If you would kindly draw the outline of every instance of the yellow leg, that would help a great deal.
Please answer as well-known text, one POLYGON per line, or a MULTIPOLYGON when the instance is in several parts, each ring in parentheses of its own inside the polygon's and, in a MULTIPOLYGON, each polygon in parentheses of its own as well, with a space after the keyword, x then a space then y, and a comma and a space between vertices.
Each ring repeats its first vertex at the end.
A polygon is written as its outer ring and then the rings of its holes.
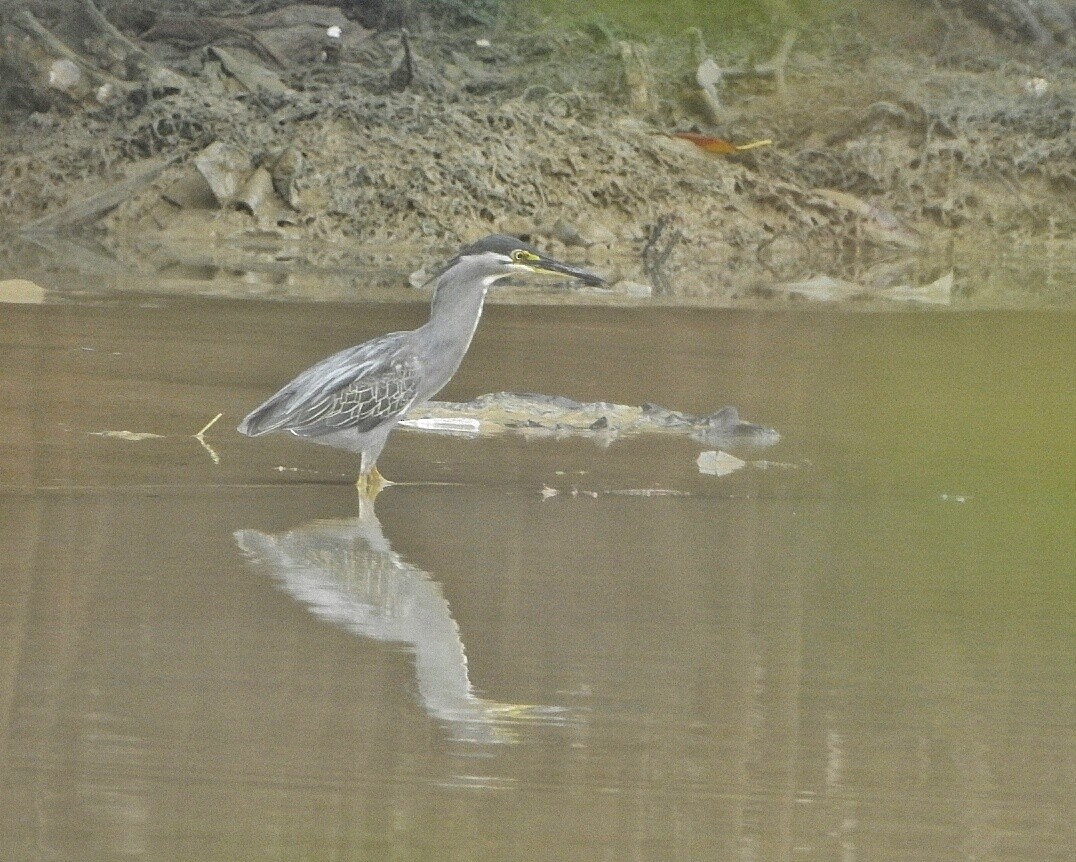
POLYGON ((383 477, 377 469, 375 465, 368 471, 360 475, 356 483, 356 487, 360 496, 371 500, 375 498, 380 491, 385 487, 393 483, 383 477))

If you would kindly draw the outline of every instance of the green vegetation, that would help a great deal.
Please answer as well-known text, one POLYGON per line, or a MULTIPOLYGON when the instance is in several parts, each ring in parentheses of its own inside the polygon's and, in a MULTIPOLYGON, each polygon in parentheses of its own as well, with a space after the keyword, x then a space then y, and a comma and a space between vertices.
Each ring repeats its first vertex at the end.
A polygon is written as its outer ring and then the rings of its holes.
POLYGON ((600 21, 613 32, 637 38, 654 35, 674 36, 691 27, 699 27, 708 41, 718 43, 822 19, 849 5, 848 0, 634 0, 628 3, 617 0, 594 0, 583 7, 565 0, 535 0, 535 6, 543 13, 562 20, 591 24, 600 21))

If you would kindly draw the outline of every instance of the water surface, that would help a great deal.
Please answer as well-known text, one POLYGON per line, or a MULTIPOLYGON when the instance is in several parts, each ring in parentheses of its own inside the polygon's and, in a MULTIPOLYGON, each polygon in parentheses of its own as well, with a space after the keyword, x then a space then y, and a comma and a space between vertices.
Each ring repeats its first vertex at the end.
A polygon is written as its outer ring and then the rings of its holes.
POLYGON ((319 306, 126 298, 92 305, 0 306, 0 778, 0 859, 856 860, 941 859, 1070 860, 1076 780, 1073 611, 1076 366, 1072 315, 778 313, 491 307, 447 399, 504 389, 711 412, 726 403, 783 434, 776 448, 735 455, 782 464, 717 478, 698 474, 699 442, 669 437, 616 442, 469 440, 398 431, 379 462, 387 476, 410 483, 382 493, 373 516, 359 511, 350 456, 283 438, 244 439, 231 430, 242 414, 305 365, 345 345, 423 320, 421 306, 319 306), (192 436, 220 411, 204 447, 192 436))

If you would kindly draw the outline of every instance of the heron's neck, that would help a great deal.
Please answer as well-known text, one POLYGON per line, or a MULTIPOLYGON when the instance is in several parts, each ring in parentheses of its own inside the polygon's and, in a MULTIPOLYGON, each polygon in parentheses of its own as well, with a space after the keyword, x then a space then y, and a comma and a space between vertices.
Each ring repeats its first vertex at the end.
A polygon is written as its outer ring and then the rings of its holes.
POLYGON ((432 301, 429 321, 422 327, 425 337, 428 368, 436 369, 430 380, 431 386, 436 386, 431 395, 440 389, 456 371, 468 349, 481 316, 486 293, 485 289, 444 287, 439 284, 432 301))

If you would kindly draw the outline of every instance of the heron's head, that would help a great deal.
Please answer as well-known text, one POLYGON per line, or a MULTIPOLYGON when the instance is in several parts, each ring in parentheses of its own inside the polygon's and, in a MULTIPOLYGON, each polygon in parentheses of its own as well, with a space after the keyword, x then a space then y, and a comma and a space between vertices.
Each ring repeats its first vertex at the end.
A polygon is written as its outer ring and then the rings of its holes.
POLYGON ((571 277, 591 285, 604 285, 604 279, 591 272, 559 261, 543 254, 531 246, 514 237, 503 235, 490 235, 462 249, 442 271, 442 278, 450 276, 456 266, 477 267, 481 273, 480 280, 484 288, 501 278, 520 273, 544 273, 571 277))

